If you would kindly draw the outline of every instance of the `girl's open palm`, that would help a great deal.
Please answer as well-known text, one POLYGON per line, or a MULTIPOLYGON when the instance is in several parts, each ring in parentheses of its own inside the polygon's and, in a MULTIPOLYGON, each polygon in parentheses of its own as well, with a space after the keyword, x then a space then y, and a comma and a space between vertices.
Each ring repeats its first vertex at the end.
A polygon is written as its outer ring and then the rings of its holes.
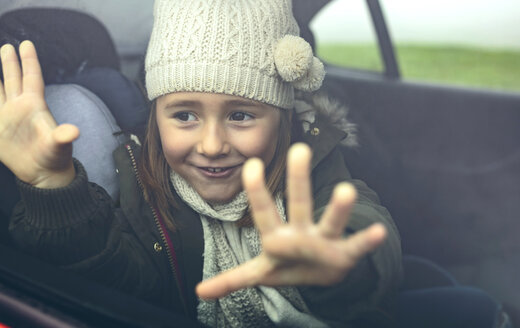
POLYGON ((80 131, 74 126, 69 124, 57 125, 48 108, 44 98, 44 84, 40 66, 34 46, 30 41, 23 41, 19 49, 22 67, 20 66, 15 49, 12 45, 4 45, 0 50, 4 83, 0 83, 0 159, 20 180, 41 188, 52 188, 64 186, 71 182, 75 174, 72 162, 72 141, 78 137, 80 131))
POLYGON ((288 223, 283 223, 279 216, 274 202, 264 183, 264 172, 263 163, 257 159, 248 160, 243 169, 243 183, 248 195, 255 223, 261 235, 263 251, 259 256, 233 269, 200 283, 197 287, 197 294, 203 298, 219 298, 239 289, 258 285, 273 286, 306 285, 331 285, 341 281, 354 266, 359 258, 376 248, 385 238, 387 230, 380 224, 376 224, 347 238, 343 236, 350 210, 356 198, 356 191, 349 183, 342 183, 337 185, 327 207, 318 224, 313 224, 313 204, 310 179, 311 152, 308 146, 296 143, 289 151, 287 169, 287 187, 288 223))

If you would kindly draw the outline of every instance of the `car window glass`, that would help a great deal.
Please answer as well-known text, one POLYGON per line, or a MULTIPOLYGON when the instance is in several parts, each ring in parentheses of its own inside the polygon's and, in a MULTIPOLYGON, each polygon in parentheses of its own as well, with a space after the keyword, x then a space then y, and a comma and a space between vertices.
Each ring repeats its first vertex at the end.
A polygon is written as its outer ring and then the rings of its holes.
POLYGON ((413 79, 465 86, 520 91, 520 30, 517 23, 520 18, 520 2, 513 0, 461 0, 457 1, 445 0, 412 1, 408 0, 381 0, 381 2, 397 53, 397 58, 404 79, 413 79))
MULTIPOLYGON (((520 2, 513 0, 499 0, 495 1, 481 0, 429 0, 425 1, 403 0, 380 0, 393 42, 402 78, 406 80, 429 82, 454 86, 472 87, 520 92, 520 31, 517 27, 517 23, 520 18, 520 2)), ((316 15, 310 25, 316 37, 317 54, 327 63, 348 68, 359 68, 375 71, 383 71, 372 23, 365 0, 333 0, 316 15)))
POLYGON ((382 72, 383 66, 380 56, 376 37, 368 9, 364 0, 334 0, 321 9, 314 17, 310 23, 310 27, 313 32, 315 38, 316 50, 317 55, 326 63, 338 66, 382 72))

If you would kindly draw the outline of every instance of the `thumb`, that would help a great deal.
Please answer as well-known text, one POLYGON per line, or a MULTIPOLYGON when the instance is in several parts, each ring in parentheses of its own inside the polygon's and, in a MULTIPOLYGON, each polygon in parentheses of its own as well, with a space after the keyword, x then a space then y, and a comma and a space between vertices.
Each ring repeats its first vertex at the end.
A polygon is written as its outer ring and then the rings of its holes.
POLYGON ((56 159, 60 159, 55 163, 59 166, 65 164, 61 161, 65 161, 67 164, 72 158, 72 142, 78 138, 80 133, 78 128, 74 125, 70 124, 63 124, 58 126, 52 131, 49 139, 50 143, 49 144, 51 151, 56 156, 56 159))
POLYGON ((71 143, 79 137, 80 132, 78 128, 74 125, 70 124, 62 124, 55 128, 52 134, 53 138, 53 139, 57 144, 62 145, 66 145, 71 143))

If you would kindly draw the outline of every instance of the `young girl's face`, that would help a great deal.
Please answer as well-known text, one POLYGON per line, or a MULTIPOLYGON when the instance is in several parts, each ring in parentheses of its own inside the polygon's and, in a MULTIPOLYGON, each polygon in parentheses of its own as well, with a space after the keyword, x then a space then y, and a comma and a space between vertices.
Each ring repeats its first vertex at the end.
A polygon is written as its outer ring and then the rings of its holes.
POLYGON ((261 158, 267 167, 275 155, 280 123, 280 109, 271 106, 240 97, 221 94, 190 92, 180 92, 165 95, 157 98, 157 121, 164 155, 171 168, 181 176, 209 203, 221 203, 229 201, 242 190, 241 177, 242 166, 248 158, 255 157, 261 158))

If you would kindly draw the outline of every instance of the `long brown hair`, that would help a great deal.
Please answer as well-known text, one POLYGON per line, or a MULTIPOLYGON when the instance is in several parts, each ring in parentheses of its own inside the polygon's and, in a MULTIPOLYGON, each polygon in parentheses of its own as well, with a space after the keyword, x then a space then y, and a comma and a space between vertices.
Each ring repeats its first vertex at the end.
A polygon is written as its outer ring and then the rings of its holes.
MULTIPOLYGON (((174 216, 169 207, 178 208, 176 203, 170 182, 170 169, 163 152, 157 121, 156 107, 156 100, 151 103, 151 109, 143 144, 139 168, 143 189, 145 199, 162 217, 170 230, 175 231, 176 227, 174 216)), ((286 162, 286 157, 291 141, 291 128, 292 110, 280 109, 280 117, 279 134, 275 154, 273 159, 266 169, 266 187, 274 194, 283 190, 283 186, 286 162)), ((251 213, 247 211, 243 218, 238 222, 239 226, 245 226, 253 224, 251 213)))

